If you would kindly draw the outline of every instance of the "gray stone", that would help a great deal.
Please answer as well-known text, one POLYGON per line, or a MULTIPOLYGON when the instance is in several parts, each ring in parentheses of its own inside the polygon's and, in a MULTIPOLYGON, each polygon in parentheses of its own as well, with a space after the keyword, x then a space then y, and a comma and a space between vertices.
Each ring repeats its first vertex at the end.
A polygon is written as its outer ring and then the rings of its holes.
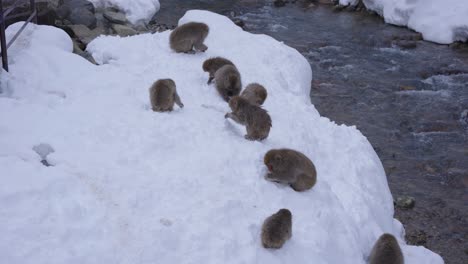
POLYGON ((87 27, 83 25, 70 25, 66 27, 68 28, 67 33, 73 37, 77 38, 80 41, 85 45, 89 44, 95 38, 103 33, 103 29, 99 28, 94 29, 96 30, 91 30, 87 27))
POLYGON ((105 10, 103 14, 104 18, 105 18, 111 22, 113 23, 120 24, 126 24, 127 22, 127 20, 125 14, 122 13, 109 10, 105 10))
POLYGON ((136 35, 138 32, 132 28, 124 25, 114 24, 112 24, 112 29, 115 31, 117 35, 122 36, 129 36, 136 35))
POLYGON ((412 209, 415 205, 415 198, 414 198, 410 196, 401 196, 397 198, 395 202, 396 206, 402 209, 412 209))
POLYGON ((88 27, 89 28, 94 29, 96 26, 97 20, 93 13, 85 9, 78 9, 71 11, 71 12, 68 18, 72 24, 79 25, 84 25, 88 27))
POLYGON ((71 11, 78 9, 85 9, 94 14, 95 13, 95 9, 93 4, 90 2, 86 0, 64 0, 62 6, 64 6, 68 8, 71 11))
POLYGON ((282 7, 286 5, 286 1, 282 0, 275 0, 273 3, 275 7, 282 7))

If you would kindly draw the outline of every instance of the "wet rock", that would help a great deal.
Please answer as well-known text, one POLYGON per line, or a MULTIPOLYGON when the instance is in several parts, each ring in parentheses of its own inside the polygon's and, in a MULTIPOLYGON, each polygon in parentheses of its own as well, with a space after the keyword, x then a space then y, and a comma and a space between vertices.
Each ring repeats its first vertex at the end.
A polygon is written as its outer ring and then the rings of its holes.
POLYGON ((107 9, 108 10, 105 10, 103 14, 104 18, 105 18, 111 22, 117 24, 121 24, 123 25, 127 23, 127 20, 125 14, 111 10, 107 9))
POLYGON ((95 9, 93 4, 90 2, 86 0, 64 0, 61 8, 64 8, 69 10, 69 11, 81 9, 85 9, 94 14, 95 13, 95 9))
POLYGON ((73 48, 74 46, 73 53, 74 53, 84 58, 89 61, 89 62, 93 64, 98 65, 92 56, 92 55, 87 52, 83 51, 80 46, 76 41, 73 41, 73 48))
POLYGON ((400 91, 408 91, 415 90, 416 88, 412 86, 406 85, 402 85, 399 87, 400 91))
POLYGON ((238 18, 233 18, 232 20, 234 23, 235 24, 243 29, 245 29, 245 23, 242 19, 238 18))
POLYGON ((347 6, 341 5, 335 5, 332 10, 335 12, 339 12, 344 10, 347 6))
POLYGON ((393 43, 398 46, 405 49, 413 49, 417 47, 417 43, 416 41, 406 40, 397 40, 399 41, 394 41, 393 43))
POLYGON ((72 11, 68 17, 69 21, 73 24, 78 25, 83 25, 93 30, 96 26, 97 20, 93 13, 85 9, 77 9, 72 11))
POLYGON ((282 7, 286 5, 286 1, 282 0, 275 0, 273 3, 275 7, 282 7))
POLYGON ((332 0, 316 0, 315 2, 319 4, 328 5, 335 5, 336 3, 336 1, 332 0))
POLYGON ((88 45, 90 42, 98 36, 102 34, 104 30, 101 28, 96 28, 95 30, 91 30, 87 27, 83 25, 69 25, 68 27, 67 25, 65 31, 72 37, 73 37, 77 39, 84 44, 84 46, 88 45))
POLYGON ((130 36, 138 34, 138 32, 132 28, 128 26, 117 24, 112 24, 112 28, 115 32, 117 35, 125 37, 128 36, 130 36))
POLYGON ((410 209, 414 208, 415 204, 415 200, 413 197, 407 196, 400 196, 399 198, 398 196, 395 202, 396 206, 402 209, 410 209))

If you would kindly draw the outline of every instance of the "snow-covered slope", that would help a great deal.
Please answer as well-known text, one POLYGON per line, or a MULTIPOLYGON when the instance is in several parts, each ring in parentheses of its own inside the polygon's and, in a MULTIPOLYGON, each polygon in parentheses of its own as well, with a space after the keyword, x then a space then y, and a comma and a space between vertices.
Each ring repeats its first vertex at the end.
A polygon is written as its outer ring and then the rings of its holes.
MULTIPOLYGON (((403 26, 407 26, 416 31, 422 33, 424 39, 438 43, 447 44, 457 41, 468 41, 468 0, 363 0, 363 2, 368 9, 375 11, 383 17, 387 23, 403 26)), ((351 4, 353 5, 357 4, 358 0, 340 0, 340 4, 345 5, 351 4)))
MULTIPOLYGON (((73 54, 70 38, 60 29, 43 26, 29 26, 12 49, 11 73, 2 73, 3 96, 0 100, 0 167, 0 257, 8 264, 98 263, 320 263, 363 264, 375 240, 384 232, 391 232, 401 239, 404 232, 400 223, 393 219, 393 204, 382 165, 368 141, 355 127, 339 126, 320 116, 308 98, 312 74, 310 65, 297 51, 265 35, 254 35, 243 31, 225 17, 205 11, 189 11, 179 22, 198 21, 207 23, 211 29, 206 42, 208 51, 194 55, 173 53, 168 46, 169 32, 126 37, 100 37, 87 46, 101 66, 96 66, 73 54), (273 127, 269 138, 261 143, 244 140, 245 129, 223 118, 229 107, 206 82, 208 77, 201 67, 203 61, 212 56, 228 57, 239 67, 244 85, 256 81, 267 87, 269 94, 264 106, 273 118, 273 127), (318 182, 314 188, 302 193, 264 180, 263 154, 270 148, 290 147, 303 152, 314 161, 318 172, 318 182), (293 212, 293 236, 281 250, 266 250, 261 246, 260 231, 263 220, 282 207, 293 212), (150 110, 148 88, 158 78, 173 78, 185 107, 170 113, 156 113, 150 110), (32 149, 48 149, 39 143, 49 144, 55 151, 47 156, 52 168, 41 165, 39 155, 32 149)), ((439 256, 422 247, 407 246, 400 240, 408 264, 444 263, 439 256)), ((15 30, 21 24, 14 24, 8 30, 15 30)))
POLYGON ((148 22, 156 12, 160 10, 160 5, 159 0, 87 0, 91 2, 96 6, 116 7, 123 11, 125 11, 127 18, 131 23, 135 24, 141 22, 148 22))

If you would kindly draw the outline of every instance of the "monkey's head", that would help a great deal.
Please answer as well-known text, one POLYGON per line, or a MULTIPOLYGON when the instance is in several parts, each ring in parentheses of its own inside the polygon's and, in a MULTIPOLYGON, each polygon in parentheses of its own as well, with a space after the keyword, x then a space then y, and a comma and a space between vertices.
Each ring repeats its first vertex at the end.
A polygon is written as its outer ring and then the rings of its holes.
POLYGON ((290 210, 283 208, 284 209, 280 209, 276 214, 281 217, 286 219, 291 220, 292 218, 292 212, 291 214, 290 210))
POLYGON ((264 159, 264 163, 267 167, 270 172, 279 171, 280 171, 285 167, 286 163, 285 157, 278 150, 272 149, 265 154, 264 159))
MULTIPOLYGON (((231 97, 230 97, 229 101, 229 105, 232 111, 235 112, 242 108, 243 107, 247 104, 248 104, 248 101, 244 98, 236 95, 231 97)), ((228 95, 229 97, 229 94, 228 95)))
POLYGON ((387 243, 396 243, 397 245, 397 241, 396 239, 393 235, 386 233, 384 233, 384 234, 380 236, 379 240, 382 242, 387 243))
POLYGON ((267 94, 266 90, 262 89, 259 89, 255 91, 255 94, 257 98, 256 103, 260 105, 263 104, 263 103, 266 99, 267 98, 267 94))
POLYGON ((210 72, 208 71, 212 68, 213 62, 214 60, 211 58, 206 60, 205 60, 202 66, 202 67, 205 72, 210 72))

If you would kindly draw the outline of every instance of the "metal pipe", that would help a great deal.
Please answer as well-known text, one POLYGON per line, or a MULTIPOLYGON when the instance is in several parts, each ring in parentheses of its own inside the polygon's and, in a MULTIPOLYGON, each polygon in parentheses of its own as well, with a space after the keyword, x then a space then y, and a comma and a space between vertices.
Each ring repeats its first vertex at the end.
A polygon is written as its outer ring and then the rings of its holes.
POLYGON ((5 21, 3 11, 3 2, 4 1, 0 0, 0 39, 1 49, 2 65, 5 70, 8 71, 8 66, 7 49, 5 31, 5 21))

